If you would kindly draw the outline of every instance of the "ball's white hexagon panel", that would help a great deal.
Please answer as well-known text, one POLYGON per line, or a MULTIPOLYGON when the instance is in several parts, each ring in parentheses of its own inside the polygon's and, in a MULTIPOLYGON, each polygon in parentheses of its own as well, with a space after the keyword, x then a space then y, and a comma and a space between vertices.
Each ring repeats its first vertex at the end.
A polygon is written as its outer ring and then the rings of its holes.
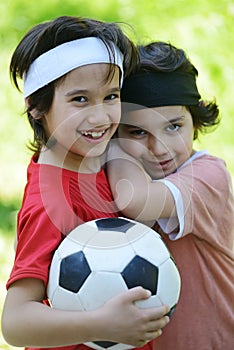
POLYGON ((170 257, 170 254, 166 247, 164 243, 156 232, 152 230, 150 230, 139 239, 133 242, 132 245, 137 255, 141 256, 155 265, 158 266, 160 265, 170 257))
POLYGON ((84 248, 84 252, 87 260, 92 270, 96 271, 100 270, 101 271, 106 271, 121 272, 128 263, 135 255, 131 245, 124 245, 124 246, 107 249, 97 249, 86 247, 84 248))
POLYGON ((178 302, 178 300, 180 292, 181 283, 180 276, 175 264, 171 258, 170 258, 159 267, 158 286, 158 293, 163 303, 169 305, 170 307, 174 307, 178 302))
POLYGON ((80 290, 79 293, 80 300, 81 300, 85 310, 91 310, 96 309, 103 305, 107 301, 111 298, 126 290, 127 290, 127 286, 119 273, 103 272, 92 272, 87 279, 80 290))
POLYGON ((55 293, 54 294, 52 301, 51 301, 54 308, 64 310, 78 311, 82 311, 83 310, 83 306, 79 297, 79 295, 68 291, 58 286, 55 293))

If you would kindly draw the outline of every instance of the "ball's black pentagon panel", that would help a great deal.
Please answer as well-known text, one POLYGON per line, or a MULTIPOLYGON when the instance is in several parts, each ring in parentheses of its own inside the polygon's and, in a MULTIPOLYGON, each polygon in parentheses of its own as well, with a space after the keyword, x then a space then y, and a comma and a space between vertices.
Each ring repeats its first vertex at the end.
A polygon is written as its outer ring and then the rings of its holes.
POLYGON ((87 261, 83 252, 79 251, 66 257, 62 259, 60 267, 59 285, 63 288, 72 292, 77 293, 80 289, 84 282, 87 278, 91 272, 89 265, 87 261))
POLYGON ((174 312, 176 308, 177 304, 176 304, 172 307, 171 308, 167 314, 168 317, 170 318, 174 312))
POLYGON ((96 341, 92 343, 98 344, 96 345, 103 347, 101 348, 107 349, 111 347, 112 346, 116 345, 117 343, 109 341, 96 341))
POLYGON ((132 227, 136 225, 135 224, 126 219, 126 220, 122 218, 103 218, 105 219, 100 219, 96 220, 96 224, 98 228, 99 231, 116 231, 120 232, 125 233, 132 227))
POLYGON ((134 287, 141 286, 151 291, 152 295, 156 295, 157 291, 158 275, 158 268, 154 265, 152 264, 148 261, 136 255, 128 264, 122 272, 121 274, 127 285, 129 289, 134 287))

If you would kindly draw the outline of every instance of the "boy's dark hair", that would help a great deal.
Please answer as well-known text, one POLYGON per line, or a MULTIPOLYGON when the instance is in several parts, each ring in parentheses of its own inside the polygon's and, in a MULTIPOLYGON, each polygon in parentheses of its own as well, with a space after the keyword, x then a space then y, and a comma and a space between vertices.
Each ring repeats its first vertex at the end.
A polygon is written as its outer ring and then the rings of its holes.
MULTIPOLYGON (((114 23, 108 23, 92 19, 67 16, 61 16, 51 21, 39 24, 32 28, 23 38, 16 48, 12 56, 10 67, 10 76, 15 86, 19 89, 18 79, 23 79, 24 75, 28 72, 30 66, 36 58, 53 48, 66 42, 87 37, 97 37, 104 41, 112 41, 120 50, 123 54, 124 58, 123 65, 124 71, 126 76, 131 73, 138 61, 138 53, 136 47, 127 37, 123 32, 118 24, 114 23)), ((28 101, 27 113, 30 124, 34 132, 34 138, 30 148, 37 153, 42 149, 40 148, 48 142, 47 137, 40 116, 49 111, 53 100, 54 92, 57 83, 62 77, 50 83, 29 96, 28 101), (33 118, 29 112, 36 108, 38 112, 38 119, 33 118)), ((107 78, 113 73, 113 65, 110 65, 110 71, 107 78)))
MULTIPOLYGON (((140 57, 140 72, 153 72, 157 71, 162 72, 168 72, 179 71, 188 73, 193 74, 196 79, 198 72, 187 56, 184 50, 177 48, 169 43, 157 41, 144 46, 142 45, 138 46, 140 57)), ((199 101, 198 105, 188 105, 186 106, 189 110, 192 116, 194 128, 194 141, 198 136, 198 132, 206 132, 208 127, 215 126, 220 122, 219 115, 219 110, 217 105, 215 101, 199 101)))

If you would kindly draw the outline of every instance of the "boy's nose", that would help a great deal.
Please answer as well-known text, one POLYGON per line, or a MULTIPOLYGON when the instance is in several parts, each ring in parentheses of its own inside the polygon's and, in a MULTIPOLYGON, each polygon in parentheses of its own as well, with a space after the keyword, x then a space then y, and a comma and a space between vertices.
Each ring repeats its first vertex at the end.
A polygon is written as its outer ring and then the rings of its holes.
POLYGON ((165 154, 168 153, 168 147, 166 143, 162 140, 159 140, 159 139, 155 137, 151 137, 149 141, 149 147, 148 147, 151 152, 156 156, 160 156, 165 154))
POLYGON ((89 111, 87 111, 88 115, 88 122, 92 125, 102 125, 109 124, 109 115, 107 109, 108 108, 105 108, 104 104, 99 104, 92 107, 91 107, 89 111))

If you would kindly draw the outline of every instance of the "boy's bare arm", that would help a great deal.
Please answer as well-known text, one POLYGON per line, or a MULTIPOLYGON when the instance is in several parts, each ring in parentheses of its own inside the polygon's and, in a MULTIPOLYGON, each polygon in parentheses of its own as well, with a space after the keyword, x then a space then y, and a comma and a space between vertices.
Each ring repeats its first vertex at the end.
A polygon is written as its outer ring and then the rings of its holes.
POLYGON ((125 152, 119 147, 115 145, 108 160, 108 178, 116 205, 123 214, 133 219, 141 221, 150 221, 165 217, 171 217, 176 215, 175 203, 172 195, 169 189, 161 182, 152 182, 151 178, 144 170, 141 164, 135 159, 125 152))
POLYGON ((9 288, 6 299, 2 317, 2 330, 6 341, 15 346, 48 347, 65 346, 90 341, 105 340, 126 343, 138 347, 144 345, 145 342, 153 339, 161 334, 161 329, 169 322, 168 317, 164 316, 169 310, 167 306, 151 309, 140 309, 133 303, 137 300, 149 298, 149 292, 140 287, 135 288, 123 293, 107 302, 102 308, 94 311, 84 312, 59 310, 53 309, 41 303, 44 297, 45 291, 43 282, 36 279, 23 279, 16 282, 9 288))

